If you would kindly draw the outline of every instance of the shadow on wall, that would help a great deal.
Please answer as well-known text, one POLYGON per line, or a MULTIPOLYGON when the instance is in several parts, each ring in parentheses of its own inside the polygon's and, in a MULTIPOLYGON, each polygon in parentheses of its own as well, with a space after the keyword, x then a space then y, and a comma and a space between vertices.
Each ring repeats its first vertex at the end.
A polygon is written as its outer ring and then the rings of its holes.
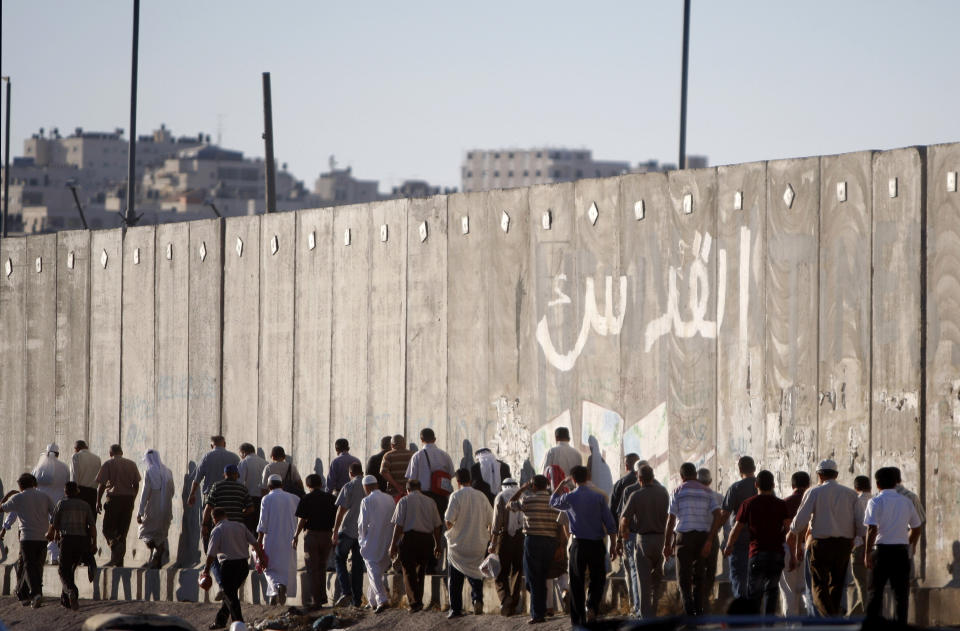
POLYGON ((951 579, 945 587, 960 587, 960 540, 955 540, 952 545, 952 562, 947 564, 947 570, 951 575, 951 579))
POLYGON ((470 470, 474 462, 473 454, 474 452, 472 444, 470 440, 465 439, 462 443, 463 455, 458 468, 470 470))
POLYGON ((194 461, 189 461, 188 466, 188 473, 184 476, 181 488, 181 499, 183 511, 175 563, 176 567, 191 567, 199 563, 200 559, 199 547, 200 535, 200 512, 202 508, 202 501, 193 506, 189 506, 188 501, 190 490, 197 466, 194 461))

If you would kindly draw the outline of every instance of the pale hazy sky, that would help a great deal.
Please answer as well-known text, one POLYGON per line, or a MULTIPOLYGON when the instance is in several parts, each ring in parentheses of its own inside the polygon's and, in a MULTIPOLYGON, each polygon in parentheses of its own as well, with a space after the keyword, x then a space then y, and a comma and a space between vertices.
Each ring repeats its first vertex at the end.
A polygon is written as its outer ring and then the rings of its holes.
MULTIPOLYGON (((459 186, 459 165, 466 149, 552 145, 591 148, 598 159, 677 161, 682 0, 642 1, 380 1, 354 2, 219 0, 143 0, 141 10, 138 134, 146 133, 164 123, 178 135, 221 132, 224 146, 262 157, 261 71, 272 73, 276 157, 310 187, 331 153, 359 177, 380 179, 382 189, 417 176, 438 185, 459 186)), ((688 154, 706 154, 716 164, 960 140, 960 1, 693 0, 688 121, 688 154)), ((42 127, 68 133, 79 126, 87 130, 128 129, 132 0, 8 0, 2 3, 2 74, 13 77, 11 153, 22 155, 22 140, 42 127)))

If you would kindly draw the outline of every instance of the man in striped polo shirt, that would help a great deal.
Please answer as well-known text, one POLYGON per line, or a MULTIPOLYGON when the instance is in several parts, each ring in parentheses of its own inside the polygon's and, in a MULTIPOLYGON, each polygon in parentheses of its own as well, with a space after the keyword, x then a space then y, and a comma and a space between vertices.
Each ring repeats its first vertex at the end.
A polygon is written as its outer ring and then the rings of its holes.
POLYGON ((677 579, 685 612, 689 616, 698 616, 704 613, 708 565, 707 559, 713 551, 712 542, 723 521, 721 508, 714 493, 706 486, 697 481, 697 467, 691 463, 683 463, 680 468, 682 483, 674 492, 669 507, 663 552, 666 559, 677 553, 677 579))
POLYGON ((536 475, 532 480, 520 486, 507 503, 507 509, 522 512, 522 528, 525 536, 523 564, 528 590, 531 595, 531 624, 541 623, 545 621, 547 601, 547 577, 558 543, 556 535, 559 511, 550 506, 551 493, 548 489, 548 479, 543 475, 536 475))
MULTIPOLYGON (((222 508, 226 511, 226 518, 230 521, 244 523, 245 517, 255 509, 253 502, 246 485, 239 481, 239 470, 237 464, 228 464, 223 470, 225 478, 214 483, 206 497, 201 530, 202 536, 209 539, 212 521, 213 509, 222 508)), ((219 586, 221 584, 220 563, 215 558, 211 567, 211 573, 219 586)))

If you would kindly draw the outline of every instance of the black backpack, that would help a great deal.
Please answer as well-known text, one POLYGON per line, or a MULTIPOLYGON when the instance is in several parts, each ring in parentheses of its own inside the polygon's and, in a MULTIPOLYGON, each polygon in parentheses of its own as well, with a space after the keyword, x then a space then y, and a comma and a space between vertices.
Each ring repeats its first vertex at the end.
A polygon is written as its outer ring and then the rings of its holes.
POLYGON ((292 464, 288 462, 288 467, 282 482, 282 490, 295 495, 299 498, 303 498, 305 494, 304 489, 301 483, 293 480, 291 476, 292 464))

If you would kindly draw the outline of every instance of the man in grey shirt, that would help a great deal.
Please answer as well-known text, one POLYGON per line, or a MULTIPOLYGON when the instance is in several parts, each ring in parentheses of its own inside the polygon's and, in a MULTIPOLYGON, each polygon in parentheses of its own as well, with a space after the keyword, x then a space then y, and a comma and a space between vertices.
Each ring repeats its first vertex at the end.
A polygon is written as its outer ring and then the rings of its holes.
POLYGON ((338 508, 332 541, 335 546, 336 577, 342 594, 334 605, 343 606, 352 602, 356 606, 361 606, 363 575, 365 565, 360 553, 358 523, 361 505, 365 494, 362 484, 363 468, 361 462, 357 461, 350 464, 349 471, 351 479, 340 490, 335 503, 338 508), (347 564, 348 555, 351 555, 351 567, 348 573, 347 564))
POLYGON ((622 511, 619 525, 621 538, 625 540, 633 535, 635 539, 634 570, 637 574, 640 616, 644 619, 650 619, 656 616, 656 608, 662 591, 663 577, 663 560, 662 551, 670 498, 666 490, 655 482, 653 469, 648 465, 642 465, 638 472, 639 489, 632 493, 622 511))
POLYGON ((254 510, 245 517, 245 522, 249 530, 255 533, 259 521, 260 505, 263 493, 262 484, 263 472, 267 465, 266 460, 257 454, 253 445, 245 442, 239 446, 241 459, 238 465, 239 481, 245 485, 253 502, 254 510))
POLYGON ((77 440, 74 446, 74 452, 70 465, 70 481, 77 483, 79 490, 79 497, 90 505, 96 520, 97 486, 97 476, 102 465, 101 458, 90 452, 85 441, 77 440))
POLYGON ((188 504, 192 506, 196 504, 198 488, 205 497, 212 485, 222 479, 224 468, 228 465, 238 465, 240 461, 239 456, 225 449, 225 440, 222 435, 210 436, 210 450, 203 456, 195 471, 188 500, 188 504))
POLYGON ((12 490, 4 497, 0 508, 0 512, 12 512, 18 515, 20 550, 17 566, 18 581, 16 595, 23 605, 30 604, 37 609, 42 603, 42 589, 43 567, 46 558, 47 542, 46 537, 52 515, 55 508, 49 496, 37 490, 37 480, 32 474, 24 473, 18 479, 19 491, 12 490))
POLYGON ((209 576, 212 564, 217 561, 220 566, 220 583, 222 590, 222 605, 211 628, 224 628, 231 617, 234 622, 243 622, 239 594, 239 590, 248 575, 248 546, 254 548, 262 563, 264 552, 254 535, 241 523, 228 520, 226 509, 218 507, 213 510, 212 518, 215 526, 210 536, 207 556, 203 574, 209 576))
MULTIPOLYGON (((731 520, 735 521, 740 505, 747 499, 757 494, 755 473, 756 466, 752 456, 742 456, 738 461, 738 468, 742 479, 730 485, 722 502, 722 516, 723 522, 732 524, 731 520)), ((749 545, 750 539, 747 533, 742 533, 734 544, 733 552, 729 559, 729 577, 734 599, 748 598, 748 583, 747 575, 749 562, 749 545)))

